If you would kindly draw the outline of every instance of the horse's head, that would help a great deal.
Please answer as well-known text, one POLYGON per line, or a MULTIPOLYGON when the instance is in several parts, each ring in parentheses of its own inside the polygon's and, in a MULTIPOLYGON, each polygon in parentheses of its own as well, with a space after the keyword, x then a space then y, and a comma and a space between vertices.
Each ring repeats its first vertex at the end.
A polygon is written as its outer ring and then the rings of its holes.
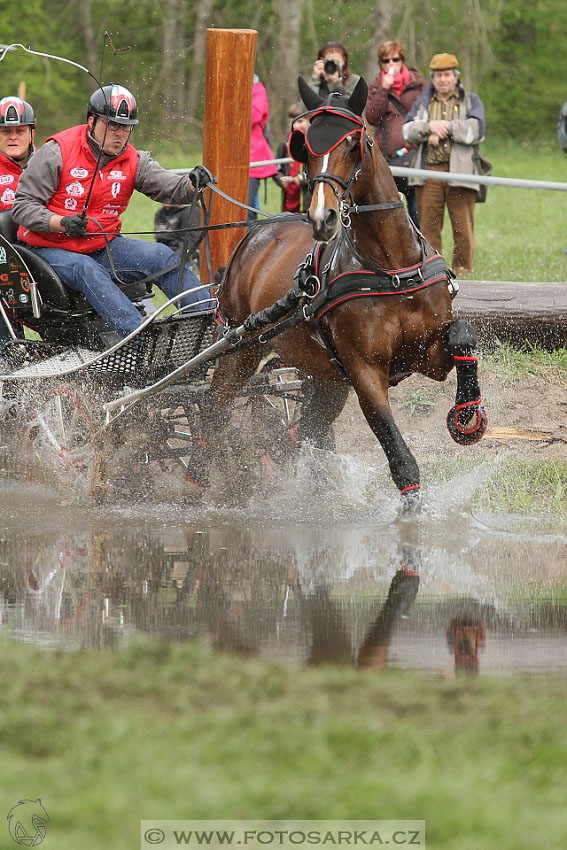
POLYGON ((373 159, 372 140, 362 115, 366 102, 368 89, 364 78, 360 78, 351 96, 334 94, 325 100, 312 90, 303 79, 299 78, 298 84, 301 97, 309 112, 310 125, 306 134, 292 128, 289 140, 290 155, 296 160, 306 165, 313 190, 312 201, 308 212, 313 228, 314 238, 321 241, 330 241, 340 232, 341 218, 347 220, 349 199, 368 191, 368 186, 356 185, 364 170, 373 159))

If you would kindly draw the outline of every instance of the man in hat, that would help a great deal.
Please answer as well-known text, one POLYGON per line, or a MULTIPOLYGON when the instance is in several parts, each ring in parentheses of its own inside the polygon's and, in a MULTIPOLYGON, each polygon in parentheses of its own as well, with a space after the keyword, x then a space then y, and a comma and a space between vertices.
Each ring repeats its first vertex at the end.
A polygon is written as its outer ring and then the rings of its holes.
MULTIPOLYGON (((471 174, 476 173, 474 161, 475 148, 484 137, 485 131, 484 106, 477 94, 465 91, 459 79, 458 60, 453 54, 443 53, 434 55, 430 63, 431 82, 418 98, 406 117, 403 127, 404 138, 410 143, 418 146, 412 166, 432 171, 471 174)), ((437 251, 442 252, 441 235, 445 205, 451 220, 454 242, 452 266, 457 274, 470 273, 473 265, 474 247, 474 207, 478 185, 457 181, 427 180, 409 177, 409 184, 417 186, 417 202, 420 225, 424 236, 437 251)))

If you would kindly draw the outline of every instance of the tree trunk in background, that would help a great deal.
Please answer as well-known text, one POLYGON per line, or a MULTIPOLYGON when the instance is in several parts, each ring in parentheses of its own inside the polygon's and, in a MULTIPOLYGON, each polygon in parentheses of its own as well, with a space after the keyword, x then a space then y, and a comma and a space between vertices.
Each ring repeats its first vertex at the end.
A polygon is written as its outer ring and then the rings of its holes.
POLYGON ((392 24, 395 11, 393 0, 374 0, 373 19, 374 25, 373 46, 375 47, 367 59, 365 74, 367 80, 372 81, 375 77, 377 73, 377 52, 379 44, 392 38, 392 24))
MULTIPOLYGON (((97 52, 97 44, 92 21, 91 8, 92 5, 91 0, 79 0, 77 7, 77 18, 80 35, 85 56, 85 65, 97 78, 99 73, 99 64, 97 52)), ((94 90, 95 84, 91 77, 89 78, 88 87, 89 91, 94 90)), ((102 43, 100 48, 102 51, 102 43)))
POLYGON ((270 118, 270 123, 274 136, 274 145, 277 146, 281 137, 287 134, 289 127, 289 120, 287 116, 287 111, 290 105, 300 99, 297 86, 300 64, 300 31, 304 0, 289 0, 277 4, 278 24, 278 31, 276 39, 276 57, 274 79, 268 83, 264 81, 269 94, 270 118))
POLYGON ((162 15, 163 60, 160 87, 162 94, 162 107, 164 120, 179 119, 184 115, 186 108, 185 65, 185 0, 165 0, 162 6, 162 15))
POLYGON ((187 95, 187 111, 190 118, 194 119, 198 101, 203 89, 203 82, 205 69, 206 35, 207 28, 211 22, 214 0, 197 0, 194 23, 194 32, 190 52, 191 59, 188 76, 187 95))

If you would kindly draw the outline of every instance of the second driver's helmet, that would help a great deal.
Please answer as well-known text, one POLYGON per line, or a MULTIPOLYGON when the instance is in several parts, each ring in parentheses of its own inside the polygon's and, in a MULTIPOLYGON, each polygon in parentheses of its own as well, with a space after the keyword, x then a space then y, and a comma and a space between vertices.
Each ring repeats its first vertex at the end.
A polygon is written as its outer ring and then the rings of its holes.
POLYGON ((36 127, 36 119, 34 111, 30 104, 16 96, 8 96, 0 99, 0 127, 25 126, 36 127))
POLYGON ((90 97, 87 109, 87 118, 91 115, 105 118, 113 122, 126 125, 134 125, 138 124, 137 114, 138 110, 136 99, 128 89, 115 84, 110 84, 97 89, 90 97))

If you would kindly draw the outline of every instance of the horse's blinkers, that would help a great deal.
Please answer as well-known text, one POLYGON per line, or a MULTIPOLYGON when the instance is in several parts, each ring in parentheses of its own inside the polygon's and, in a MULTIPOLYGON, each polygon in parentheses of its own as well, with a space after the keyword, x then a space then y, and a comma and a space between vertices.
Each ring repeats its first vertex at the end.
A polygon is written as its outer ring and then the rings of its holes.
POLYGON ((288 148, 290 156, 296 161, 304 164, 308 164, 308 153, 305 134, 299 130, 292 130, 289 136, 288 143, 288 148))

